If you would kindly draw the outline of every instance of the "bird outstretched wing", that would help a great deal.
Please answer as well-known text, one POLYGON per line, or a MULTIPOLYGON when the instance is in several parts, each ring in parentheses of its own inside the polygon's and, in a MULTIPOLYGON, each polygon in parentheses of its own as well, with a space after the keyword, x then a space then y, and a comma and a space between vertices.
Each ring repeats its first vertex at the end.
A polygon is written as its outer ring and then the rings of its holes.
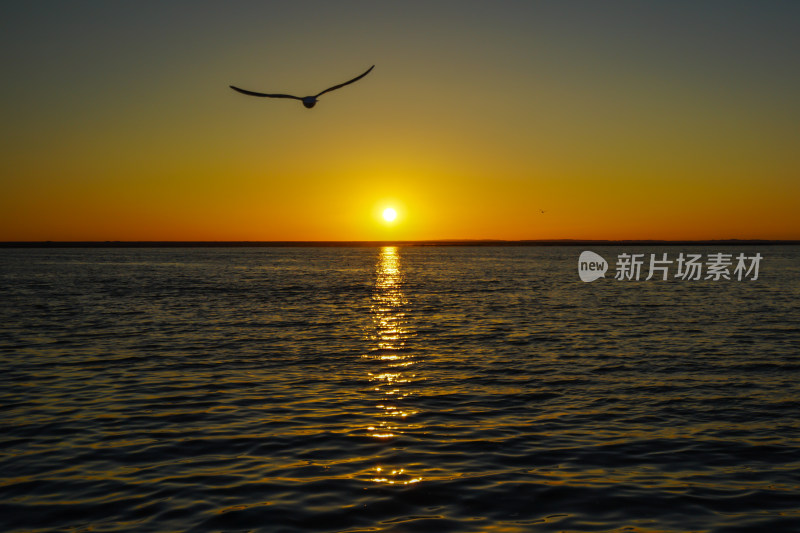
POLYGON ((328 92, 338 89, 347 85, 355 82, 359 80, 368 74, 374 67, 374 64, 366 71, 360 75, 348 81, 334 86, 324 90, 314 96, 317 98, 322 95, 328 92))
POLYGON ((302 100, 302 98, 296 96, 284 94, 270 94, 255 92, 247 90, 242 89, 231 85, 230 87, 234 90, 243 94, 260 97, 281 98, 288 98, 293 99, 302 100))

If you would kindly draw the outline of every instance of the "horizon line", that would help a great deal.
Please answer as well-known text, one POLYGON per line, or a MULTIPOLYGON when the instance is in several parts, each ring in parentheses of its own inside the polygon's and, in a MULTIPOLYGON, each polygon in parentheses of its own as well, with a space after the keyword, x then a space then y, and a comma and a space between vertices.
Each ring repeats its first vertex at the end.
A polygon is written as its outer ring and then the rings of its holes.
POLYGON ((583 246, 587 245, 600 246, 634 246, 715 245, 799 245, 800 240, 794 239, 701 239, 695 240, 685 239, 673 240, 651 239, 546 239, 524 240, 484 239, 433 239, 429 240, 294 240, 272 241, 0 241, 0 248, 118 248, 167 247, 368 247, 391 246, 583 246))

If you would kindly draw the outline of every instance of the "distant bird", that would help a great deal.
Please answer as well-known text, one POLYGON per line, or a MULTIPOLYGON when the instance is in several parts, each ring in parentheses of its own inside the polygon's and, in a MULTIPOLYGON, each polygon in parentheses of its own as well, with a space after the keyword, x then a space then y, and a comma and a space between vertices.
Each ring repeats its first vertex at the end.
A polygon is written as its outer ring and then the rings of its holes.
POLYGON ((546 211, 541 209, 540 208, 540 212, 543 214, 547 212, 546 211))
POLYGON ((317 102, 319 97, 326 93, 327 93, 353 83, 359 80, 368 74, 374 67, 374 65, 362 74, 346 82, 333 86, 318 93, 312 96, 301 97, 285 94, 267 94, 245 90, 231 85, 230 88, 238 92, 248 95, 260 97, 281 98, 287 98, 300 100, 306 108, 313 108, 317 102))

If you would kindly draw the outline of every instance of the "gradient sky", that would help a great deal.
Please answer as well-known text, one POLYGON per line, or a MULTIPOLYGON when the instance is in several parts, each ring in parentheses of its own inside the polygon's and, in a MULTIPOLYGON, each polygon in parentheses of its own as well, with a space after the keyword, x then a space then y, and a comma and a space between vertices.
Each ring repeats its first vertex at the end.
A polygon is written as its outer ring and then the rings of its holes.
POLYGON ((445 2, 210 2, 193 0, 165 2, 4 2, 0 8, 0 106, 0 240, 279 240, 470 239, 690 239, 735 238, 800 239, 800 2, 576 2, 445 2), (359 74, 374 63, 374 71, 356 84, 323 96, 312 111, 295 101, 251 98, 228 89, 230 84, 258 91, 312 94, 359 74), (400 215, 392 226, 381 221, 380 211, 391 204, 400 215))

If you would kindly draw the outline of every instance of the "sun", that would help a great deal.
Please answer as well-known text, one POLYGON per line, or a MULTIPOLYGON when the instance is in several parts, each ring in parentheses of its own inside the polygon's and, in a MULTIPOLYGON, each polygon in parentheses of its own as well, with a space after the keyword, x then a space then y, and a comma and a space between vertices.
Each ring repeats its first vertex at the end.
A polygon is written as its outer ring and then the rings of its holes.
POLYGON ((396 219, 397 215, 397 213, 395 209, 390 207, 387 207, 383 212, 382 214, 383 218, 386 222, 392 222, 396 219))

